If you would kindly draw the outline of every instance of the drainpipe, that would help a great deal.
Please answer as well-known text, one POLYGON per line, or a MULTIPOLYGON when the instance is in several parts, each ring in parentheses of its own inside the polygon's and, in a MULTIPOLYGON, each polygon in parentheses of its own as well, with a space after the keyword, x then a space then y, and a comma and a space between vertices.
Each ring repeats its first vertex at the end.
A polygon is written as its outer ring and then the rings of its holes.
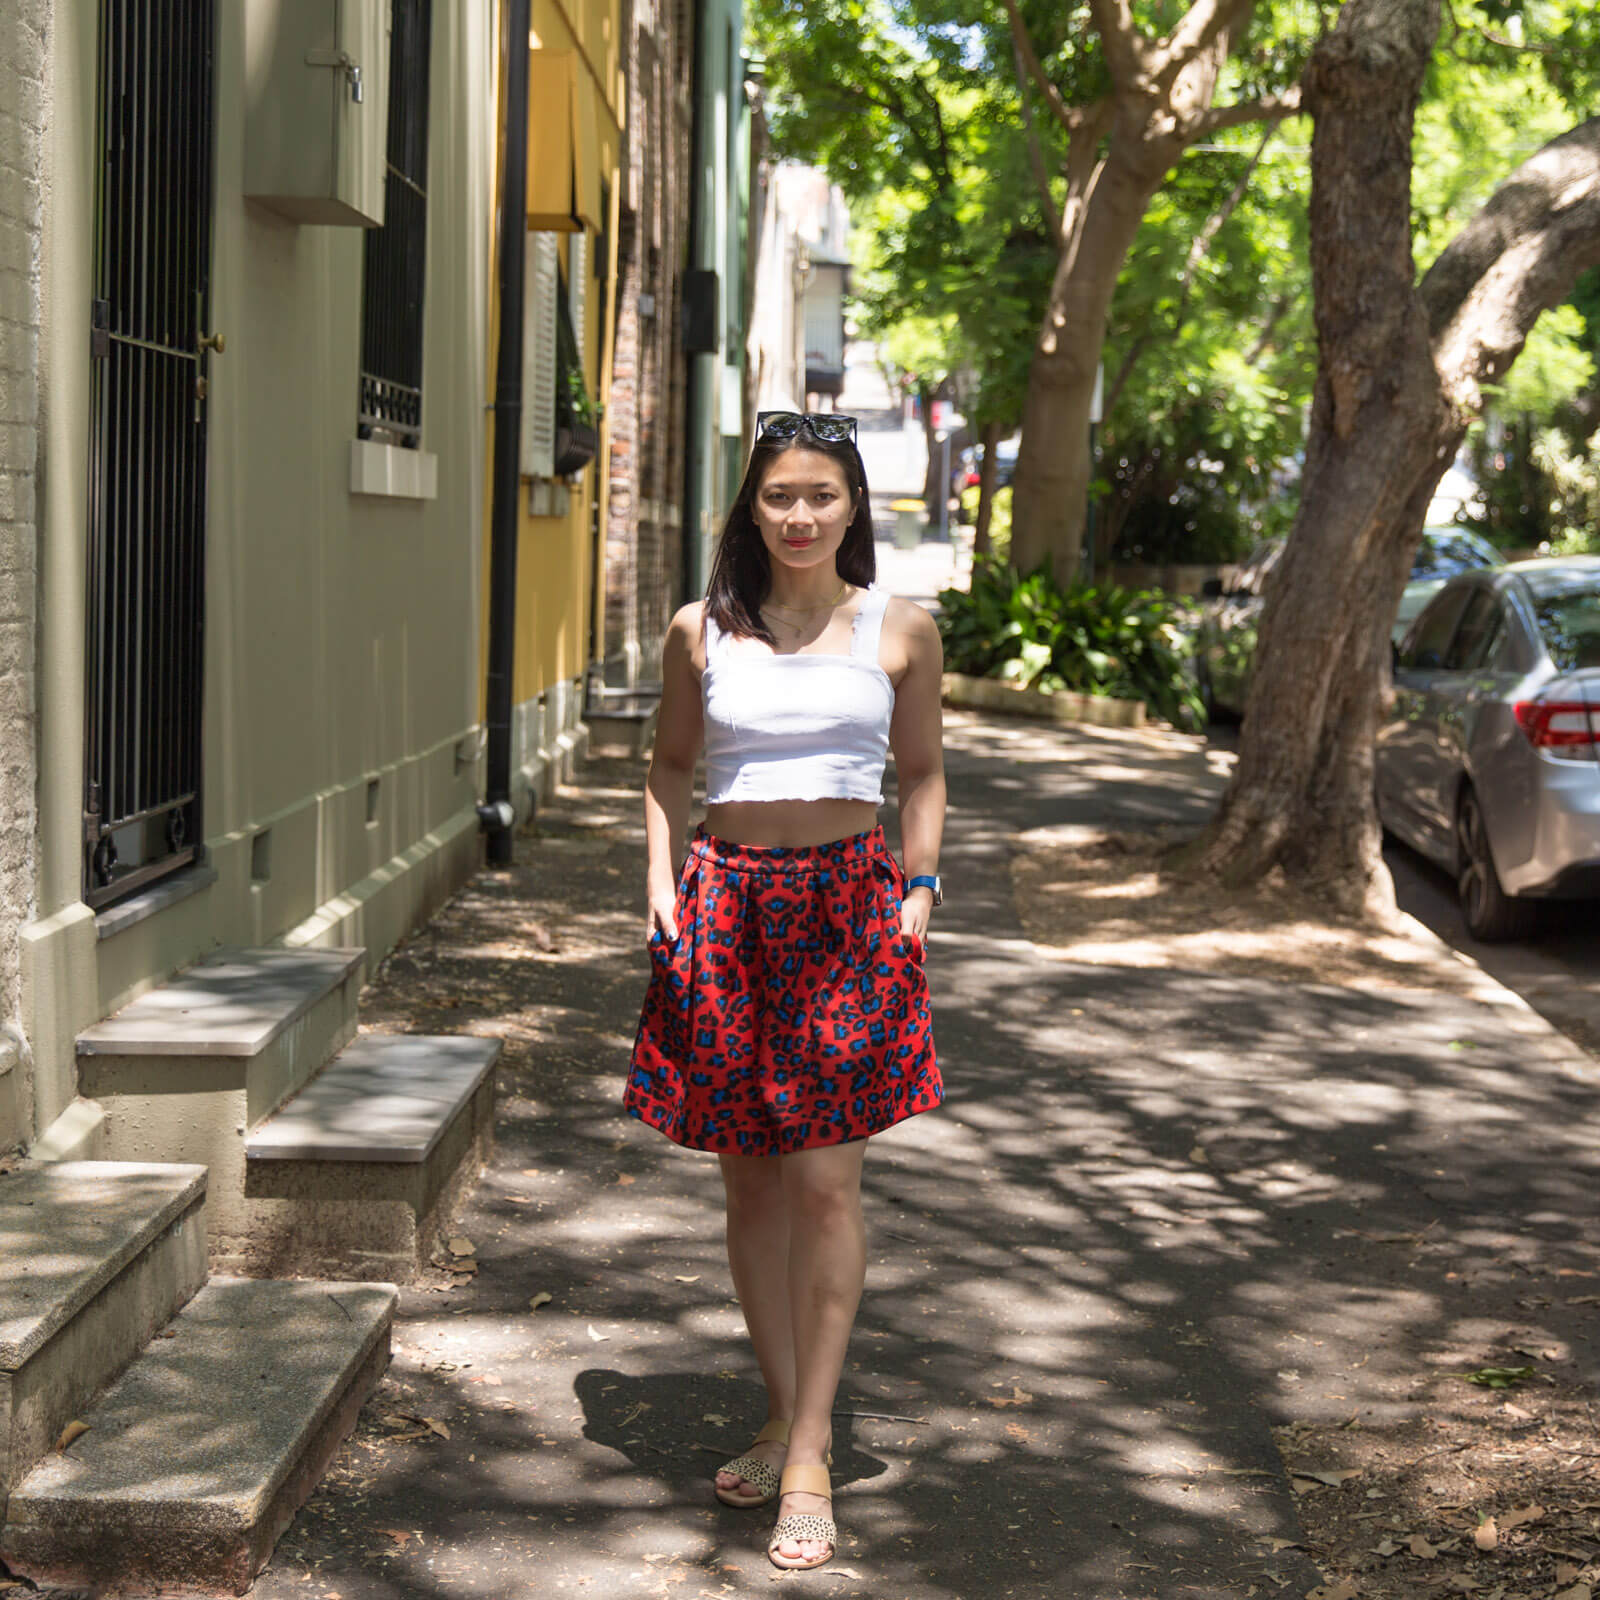
POLYGON ((511 796, 513 701, 517 576, 517 550, 521 484, 519 454, 521 432, 526 190, 531 0, 508 0, 505 140, 501 188, 498 263, 499 329, 494 410, 488 656, 486 683, 487 762, 485 799, 477 811, 487 838, 487 861, 494 866, 512 864, 514 809, 511 796))
MULTIPOLYGON (((679 604, 698 598, 703 592, 705 577, 701 548, 702 487, 707 469, 705 409, 714 400, 706 394, 705 359, 699 352, 686 354, 683 531, 683 557, 679 593, 679 604)), ((707 223, 705 202, 706 166, 713 143, 707 127, 706 88, 710 25, 705 6, 689 7, 693 35, 691 65, 691 182, 689 188, 689 267, 702 268, 707 223)))

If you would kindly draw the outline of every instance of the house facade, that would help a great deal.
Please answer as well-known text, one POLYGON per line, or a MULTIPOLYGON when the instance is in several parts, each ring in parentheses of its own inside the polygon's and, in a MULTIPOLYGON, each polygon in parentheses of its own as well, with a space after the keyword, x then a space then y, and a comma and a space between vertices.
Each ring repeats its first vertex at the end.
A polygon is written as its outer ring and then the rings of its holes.
MULTIPOLYGON (((42 96, 32 188, 0 186, 35 206, 37 265, 3 261, 7 369, 37 340, 38 418, 0 431, 27 460, 7 465, 11 515, 0 532, 15 573, 38 580, 16 586, 16 640, 35 660, 5 663, 6 777, 19 848, 6 915, 16 919, 8 1139, 45 1158, 100 1154, 104 1127, 96 1104, 78 1093, 74 1040, 81 1030, 221 946, 365 946, 374 961, 478 864, 479 607, 494 122, 482 85, 494 82, 499 50, 495 7, 410 0, 173 0, 30 0, 6 22, 25 70, 0 78, 0 93, 42 96)), ((27 411, 28 385, 8 378, 3 403, 27 411)))

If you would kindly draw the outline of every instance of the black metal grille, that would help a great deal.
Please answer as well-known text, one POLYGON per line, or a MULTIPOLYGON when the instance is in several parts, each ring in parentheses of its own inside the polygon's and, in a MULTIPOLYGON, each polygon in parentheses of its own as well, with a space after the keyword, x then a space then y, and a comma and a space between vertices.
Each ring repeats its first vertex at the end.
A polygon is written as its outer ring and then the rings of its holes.
POLYGON ((368 232, 365 240, 359 430, 364 438, 380 428, 410 448, 421 444, 424 284, 426 256, 427 174, 431 0, 394 0, 392 17, 384 226, 368 232))
POLYGON ((85 900, 104 905, 195 859, 201 836, 200 808, 206 433, 205 399, 211 205, 213 0, 107 0, 100 28, 97 280, 93 306, 86 677, 85 900))

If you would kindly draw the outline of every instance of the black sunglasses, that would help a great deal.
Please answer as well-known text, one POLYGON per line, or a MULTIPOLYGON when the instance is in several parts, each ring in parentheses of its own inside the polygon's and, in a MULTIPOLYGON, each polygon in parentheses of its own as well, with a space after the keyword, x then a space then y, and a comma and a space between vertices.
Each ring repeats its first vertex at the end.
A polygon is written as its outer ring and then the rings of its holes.
POLYGON ((788 411, 758 412, 756 430, 758 438, 790 439, 796 437, 803 427, 819 440, 832 443, 856 442, 856 417, 835 413, 812 414, 788 411))

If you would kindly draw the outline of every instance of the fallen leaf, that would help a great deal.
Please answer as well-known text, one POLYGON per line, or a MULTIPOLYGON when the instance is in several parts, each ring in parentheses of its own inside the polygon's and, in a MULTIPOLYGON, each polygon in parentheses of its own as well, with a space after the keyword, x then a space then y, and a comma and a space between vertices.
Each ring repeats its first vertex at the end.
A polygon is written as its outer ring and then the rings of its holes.
POLYGON ((1301 1542, 1293 1540, 1275 1537, 1269 1537, 1266 1541, 1272 1553, 1280 1553, 1285 1550, 1294 1549, 1304 1549, 1305 1547, 1301 1542))
POLYGON ((1587 1582, 1581 1582, 1552 1596, 1550 1600, 1593 1600, 1593 1593, 1591 1584, 1587 1582))
POLYGON ((89 1430, 90 1426, 76 1419, 67 1424, 61 1433, 54 1447, 57 1452, 63 1452, 78 1438, 89 1430))
POLYGON ((1198 1164, 1209 1164, 1209 1156, 1203 1147, 1197 1144, 1190 1149, 1189 1159, 1198 1164))
POLYGON ((1419 1534, 1414 1534, 1409 1537, 1407 1546, 1411 1554, 1422 1559, 1433 1559, 1439 1554, 1439 1550, 1428 1541, 1426 1537, 1419 1534))
POLYGON ((1310 1470, 1292 1469, 1292 1477, 1311 1480, 1319 1484, 1335 1487, 1340 1487, 1346 1482, 1361 1476, 1361 1469, 1320 1470, 1310 1470))
POLYGON ((996 1396, 988 1397, 991 1404, 998 1408, 1027 1404, 1033 1402, 1034 1396, 1013 1385, 1012 1396, 1008 1398, 996 1396))
POLYGON ((446 1425, 433 1418, 424 1417, 420 1420, 430 1431, 447 1440, 451 1439, 451 1433, 446 1425))
POLYGON ((532 1310, 536 1310, 551 1301, 553 1297, 550 1291, 540 1291, 532 1296, 529 1303, 532 1310))
POLYGON ((408 1543, 412 1536, 409 1531, 389 1528, 376 1530, 385 1534, 401 1547, 408 1543))
POLYGON ((591 1323, 588 1327, 588 1334, 591 1339, 596 1342, 607 1342, 611 1337, 598 1332, 591 1323))
POLYGON ((458 1235, 450 1238, 447 1243, 447 1247, 451 1254, 458 1257, 475 1255, 475 1245, 470 1239, 464 1236, 458 1235))
POLYGON ((1570 1585, 1578 1579, 1582 1570, 1582 1557, 1578 1556, 1577 1564, 1566 1562, 1558 1562, 1555 1577, 1557 1583, 1570 1585))
POLYGON ((1375 1553, 1382 1557, 1387 1558, 1399 1553, 1404 1547, 1391 1538, 1385 1538, 1378 1546, 1374 1547, 1375 1553))
POLYGON ((615 1180, 615 1186, 628 1186, 633 1184, 637 1181, 634 1176, 627 1174, 619 1174, 615 1180))
POLYGON ((836 1578, 846 1578, 861 1581, 861 1575, 854 1570, 844 1567, 835 1567, 830 1564, 822 1569, 824 1575, 836 1578))
POLYGON ((694 1283, 699 1281, 700 1275, 675 1275, 675 1281, 682 1283, 694 1283))
POLYGON ((1480 1523, 1473 1533, 1473 1542, 1476 1548, 1482 1551, 1488 1551, 1497 1548, 1499 1543, 1499 1531, 1495 1517, 1490 1516, 1480 1523))
POLYGON ((171 1339, 176 1338, 177 1334, 175 1329, 167 1329, 157 1333, 154 1337, 158 1339, 171 1339))
POLYGON ((1503 1389, 1535 1377, 1535 1369, 1531 1366, 1510 1367, 1486 1366, 1469 1373, 1453 1374, 1470 1383, 1494 1389, 1503 1389))
POLYGON ((1595 1305, 1600 1303, 1600 1295, 1585 1295, 1568 1299, 1565 1303, 1570 1306, 1595 1305))
POLYGON ((1307 1594, 1306 1600, 1358 1600, 1358 1592, 1353 1581, 1349 1579, 1343 1579, 1333 1584, 1316 1587, 1307 1594))
POLYGON ((703 1414, 702 1420, 716 1427, 729 1427, 730 1419, 726 1416, 717 1413, 703 1414))
POLYGON ((1503 1514, 1500 1521, 1503 1530, 1508 1531, 1541 1520, 1545 1514, 1545 1508, 1537 1504, 1531 1504, 1524 1507, 1513 1509, 1503 1514))

